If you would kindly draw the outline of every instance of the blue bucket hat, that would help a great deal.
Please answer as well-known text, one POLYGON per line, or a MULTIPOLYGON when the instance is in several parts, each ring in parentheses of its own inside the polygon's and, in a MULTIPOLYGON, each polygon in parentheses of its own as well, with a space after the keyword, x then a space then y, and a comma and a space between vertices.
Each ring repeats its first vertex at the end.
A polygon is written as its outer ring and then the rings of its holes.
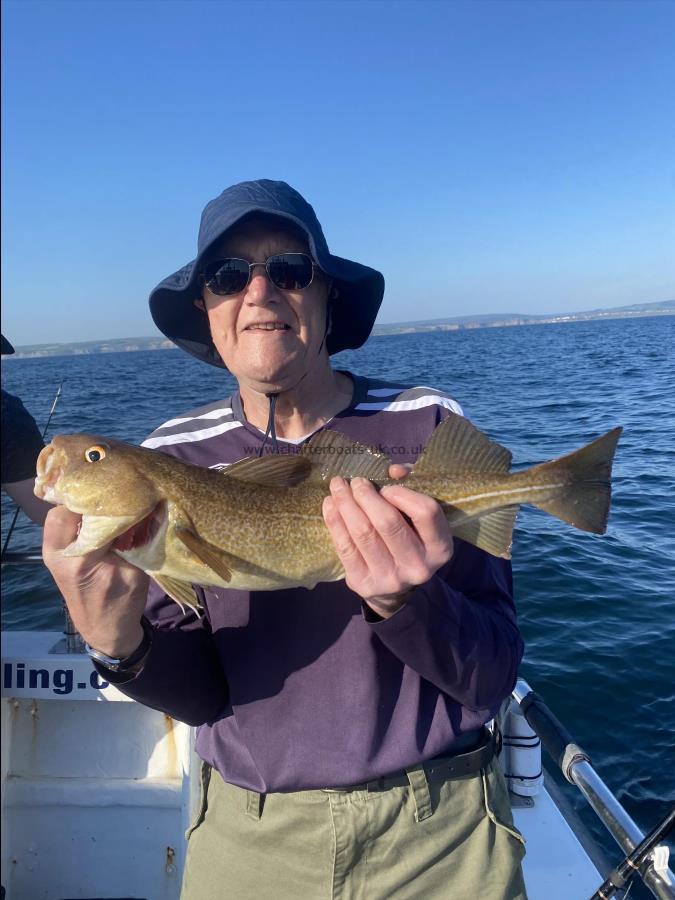
POLYGON ((360 347, 371 333, 384 294, 384 278, 380 272, 355 262, 335 256, 330 253, 320 224, 311 205, 296 191, 285 182, 262 179, 240 183, 226 189, 206 206, 201 217, 196 258, 160 283, 150 294, 150 309, 155 324, 172 341, 182 349, 205 362, 226 368, 213 343, 206 315, 194 306, 194 300, 201 296, 200 273, 210 251, 229 229, 246 218, 256 215, 280 218, 301 229, 307 237, 310 253, 321 270, 332 279, 337 291, 337 298, 332 303, 332 326, 326 342, 329 354, 360 347))
POLYGON ((3 336, 5 335, 0 335, 1 341, 1 355, 7 355, 14 354, 15 351, 14 348, 8 340, 3 336))

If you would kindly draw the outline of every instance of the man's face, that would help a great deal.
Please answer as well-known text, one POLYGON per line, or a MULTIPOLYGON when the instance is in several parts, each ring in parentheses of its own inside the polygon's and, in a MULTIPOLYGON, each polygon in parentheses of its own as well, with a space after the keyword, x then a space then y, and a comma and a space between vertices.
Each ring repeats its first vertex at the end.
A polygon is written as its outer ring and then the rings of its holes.
MULTIPOLYGON (((246 289, 237 294, 220 297, 204 286, 203 299, 213 341, 225 364, 239 382, 261 392, 290 389, 306 374, 315 368, 319 355, 326 352, 323 343, 326 327, 328 284, 325 276, 315 268, 313 281, 307 288, 297 291, 282 291, 271 282, 263 266, 255 266, 246 289)), ((214 258, 236 257, 252 262, 265 262, 268 257, 288 251, 309 253, 306 243, 298 236, 273 223, 256 223, 250 222, 225 236, 214 258)))

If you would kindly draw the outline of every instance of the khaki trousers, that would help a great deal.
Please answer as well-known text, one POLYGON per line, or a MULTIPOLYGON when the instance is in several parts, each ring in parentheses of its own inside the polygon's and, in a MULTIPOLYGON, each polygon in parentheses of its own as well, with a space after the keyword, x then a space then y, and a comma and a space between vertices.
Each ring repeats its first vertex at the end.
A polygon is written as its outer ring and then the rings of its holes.
POLYGON ((525 900, 526 894, 520 865, 524 854, 524 839, 514 827, 504 778, 495 760, 477 774, 439 782, 429 781, 421 765, 406 771, 409 785, 381 790, 318 790, 262 795, 226 784, 215 770, 204 764, 202 803, 189 837, 181 900, 418 900, 525 900))

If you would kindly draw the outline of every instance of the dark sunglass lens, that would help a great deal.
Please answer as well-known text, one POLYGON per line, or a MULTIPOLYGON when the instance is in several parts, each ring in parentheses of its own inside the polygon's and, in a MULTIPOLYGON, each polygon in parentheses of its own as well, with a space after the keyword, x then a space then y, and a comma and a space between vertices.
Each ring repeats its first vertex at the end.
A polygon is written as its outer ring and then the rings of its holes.
POLYGON ((212 264, 206 274, 206 284, 212 292, 222 295, 238 293, 246 287, 249 279, 249 263, 243 259, 229 258, 212 264))
POLYGON ((313 268, 311 259, 305 254, 297 253, 286 253, 269 258, 267 262, 267 270, 270 278, 275 285, 284 290, 300 290, 308 286, 312 280, 313 268))

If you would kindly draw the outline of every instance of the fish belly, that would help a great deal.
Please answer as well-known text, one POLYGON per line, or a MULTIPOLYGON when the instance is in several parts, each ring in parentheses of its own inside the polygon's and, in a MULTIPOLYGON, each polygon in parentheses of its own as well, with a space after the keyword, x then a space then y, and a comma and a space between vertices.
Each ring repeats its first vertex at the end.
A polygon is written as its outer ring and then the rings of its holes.
POLYGON ((191 515, 176 508, 170 508, 167 526, 136 560, 129 560, 151 574, 156 573, 194 584, 238 590, 278 590, 296 587, 312 588, 319 582, 340 580, 345 575, 322 518, 316 511, 307 513, 293 504, 270 513, 268 504, 264 514, 255 515, 255 508, 241 504, 241 513, 212 515, 204 522, 196 511, 191 515), (230 578, 226 579, 206 563, 177 536, 177 528, 187 528, 217 556, 222 570, 229 572, 230 578))

